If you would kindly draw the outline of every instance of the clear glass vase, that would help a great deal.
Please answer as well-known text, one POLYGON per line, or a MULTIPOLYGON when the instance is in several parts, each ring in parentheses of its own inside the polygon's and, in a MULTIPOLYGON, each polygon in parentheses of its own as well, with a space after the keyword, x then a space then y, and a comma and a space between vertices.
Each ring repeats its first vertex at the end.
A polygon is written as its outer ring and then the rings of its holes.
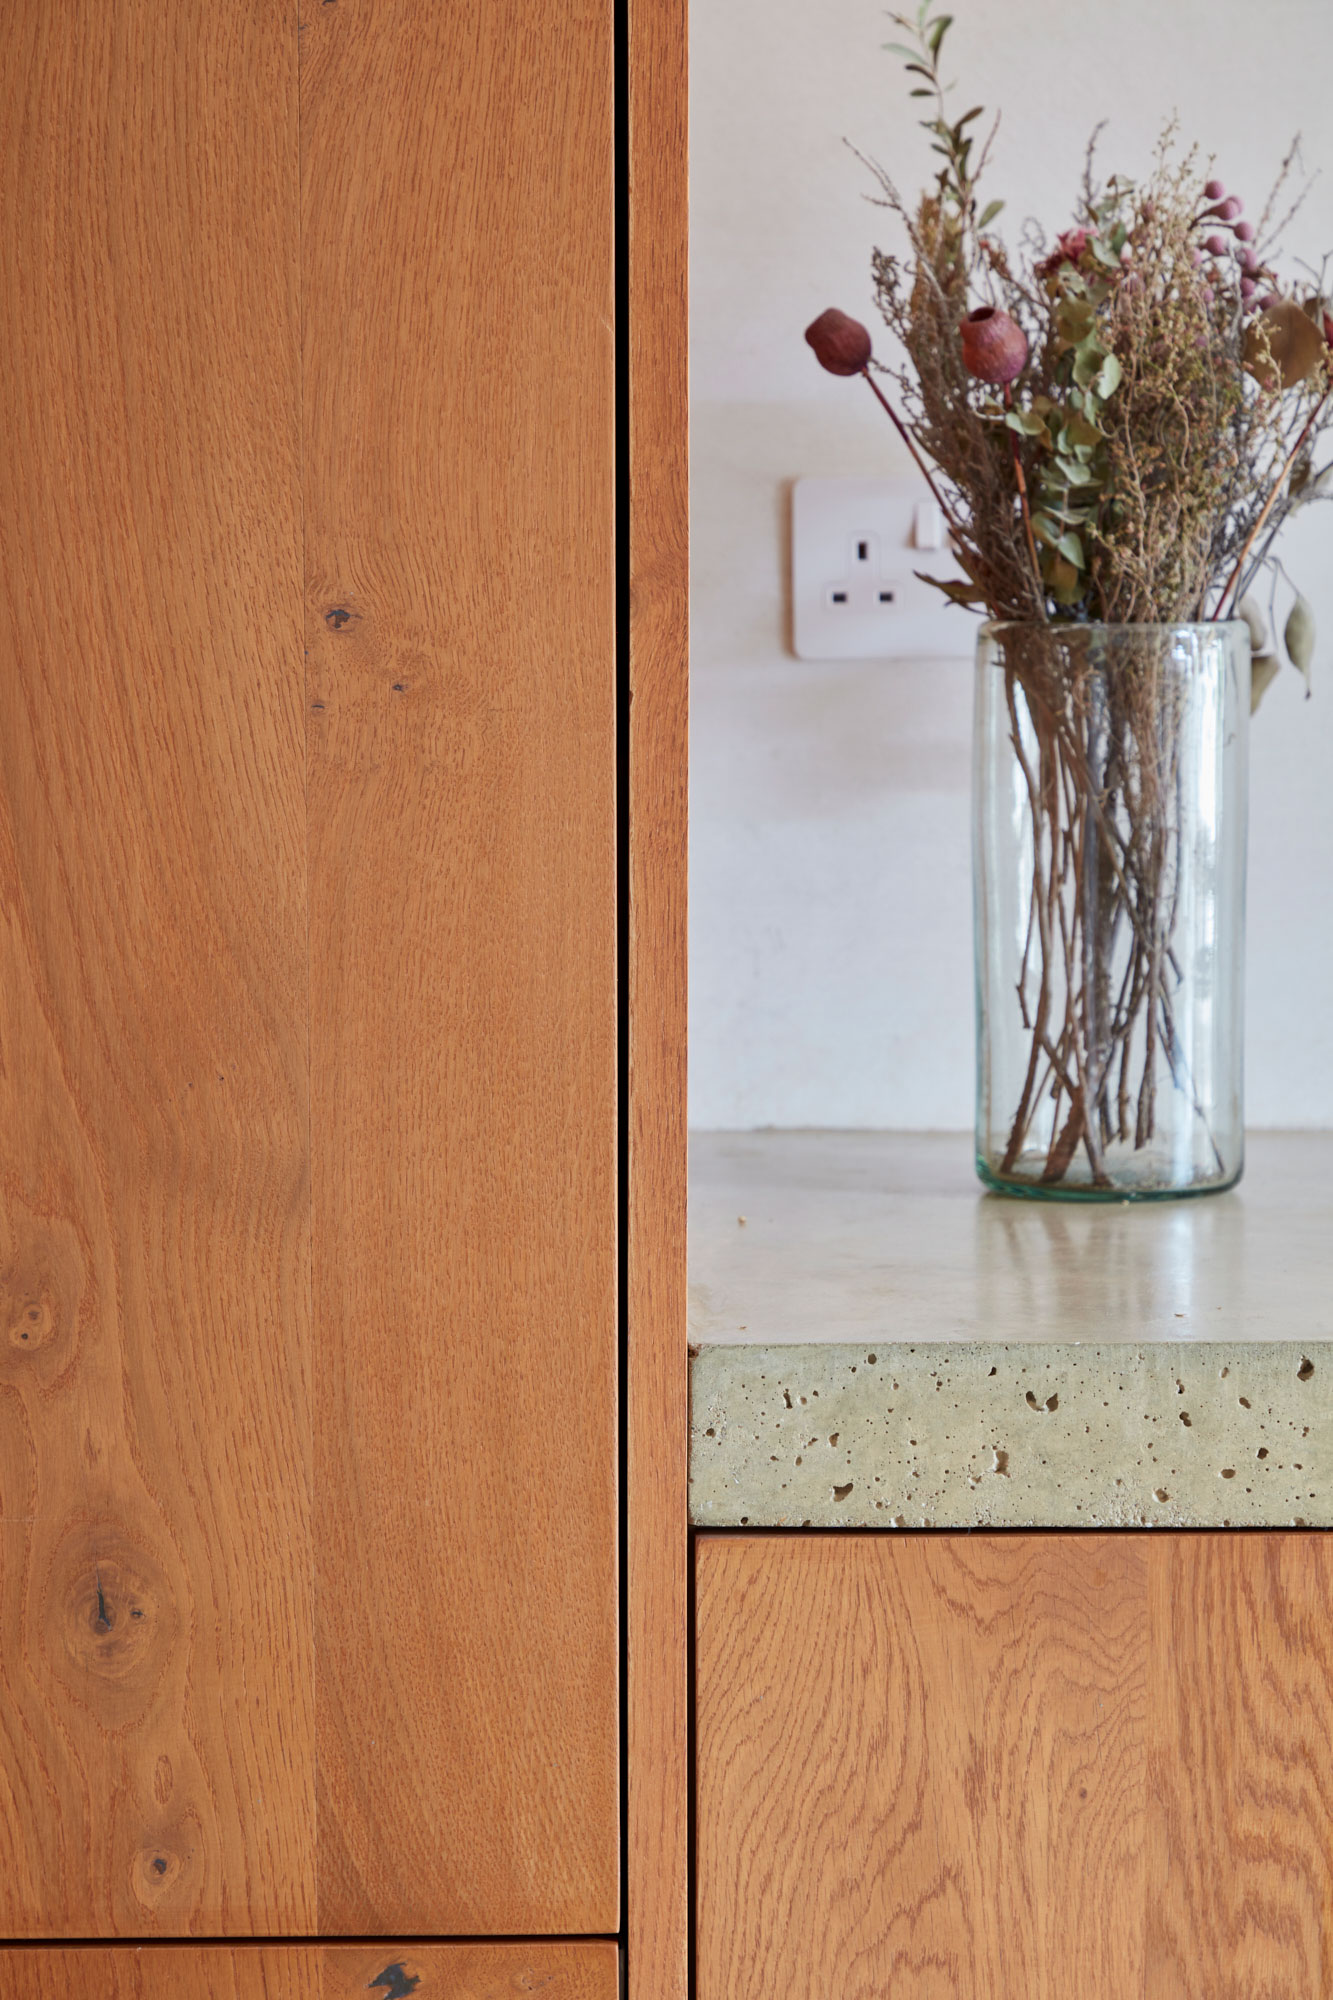
POLYGON ((977 1165, 982 1181, 999 1190, 1043 1197, 1126 1200, 1219 1191, 1237 1182, 1243 1166, 1243 974, 1250 648, 1244 623, 1177 626, 988 625, 979 638, 975 713, 974 854, 978 1034, 977 1165))

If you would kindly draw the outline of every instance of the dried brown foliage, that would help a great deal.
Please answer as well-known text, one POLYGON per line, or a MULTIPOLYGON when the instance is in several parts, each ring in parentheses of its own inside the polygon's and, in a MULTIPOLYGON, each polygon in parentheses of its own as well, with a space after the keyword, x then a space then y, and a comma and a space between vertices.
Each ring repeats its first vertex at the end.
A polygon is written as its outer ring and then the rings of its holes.
POLYGON ((1256 233, 1233 198, 1218 197, 1192 152, 1179 158, 1168 130, 1146 183, 1095 179, 1092 147, 1074 223, 1050 250, 1039 237, 1016 263, 992 229, 999 202, 982 208, 967 129, 980 110, 949 124, 938 60, 948 21, 922 10, 916 18, 896 17, 915 40, 900 50, 934 112, 924 123, 944 164, 934 185, 911 207, 874 163, 882 200, 903 218, 911 254, 874 253, 878 306, 905 353, 902 366, 889 367, 912 434, 934 464, 956 525, 955 544, 971 584, 950 593, 1002 620, 1055 618, 1112 623, 1170 623, 1233 612, 1293 510, 1333 489, 1317 463, 1320 442, 1333 421, 1323 282, 1282 283, 1272 218, 1295 161, 1294 149, 1256 233), (980 304, 1009 315, 1028 339, 1029 365, 1003 398, 967 371, 959 323, 980 304), (1020 472, 1033 497, 1036 570, 1020 505, 1020 472), (1285 313, 1306 329, 1294 375, 1285 313))

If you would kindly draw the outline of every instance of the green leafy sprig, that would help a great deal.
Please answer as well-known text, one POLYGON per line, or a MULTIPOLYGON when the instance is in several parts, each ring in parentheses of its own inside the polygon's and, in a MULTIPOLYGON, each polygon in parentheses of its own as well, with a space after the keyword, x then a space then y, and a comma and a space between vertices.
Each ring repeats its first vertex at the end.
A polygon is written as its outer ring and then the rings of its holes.
POLYGON ((945 161, 936 178, 941 205, 952 212, 960 229, 970 225, 979 233, 999 216, 1005 203, 994 199, 977 213, 976 183, 985 154, 974 173, 972 163, 974 139, 967 129, 984 114, 984 106, 975 106, 951 123, 946 114, 946 94, 953 87, 944 83, 939 69, 942 45, 954 18, 951 14, 931 15, 928 0, 922 0, 915 17, 893 13, 889 17, 913 39, 911 45, 895 42, 883 46, 905 60, 907 73, 920 80, 910 89, 911 98, 932 100, 936 115, 921 121, 921 128, 931 136, 931 149, 945 161))
POLYGON ((1004 422, 1032 444, 1036 454, 1033 531, 1042 548, 1041 573, 1055 603, 1071 607, 1082 598, 1088 565, 1083 531, 1099 520, 1110 472, 1102 413, 1122 382, 1121 363, 1106 342, 1098 310, 1109 295, 1109 287, 1088 279, 1073 266, 1065 266, 1059 277, 1060 296, 1055 315, 1057 362, 1054 382, 1063 395, 1034 394, 1026 408, 1008 412, 1004 422))

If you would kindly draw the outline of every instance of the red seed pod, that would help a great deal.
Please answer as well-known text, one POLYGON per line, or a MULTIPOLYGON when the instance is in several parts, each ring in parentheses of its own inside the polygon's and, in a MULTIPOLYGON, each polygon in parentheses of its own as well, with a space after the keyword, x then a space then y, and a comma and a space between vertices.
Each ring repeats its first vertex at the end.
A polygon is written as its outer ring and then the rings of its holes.
POLYGON ((959 328, 965 365, 970 373, 979 380, 998 386, 1011 384, 1022 372, 1027 363, 1029 352, 1028 341, 1021 328, 1005 311, 986 305, 975 310, 962 321, 959 328))
POLYGON ((871 336, 863 325, 836 308, 828 308, 805 329, 805 337, 823 368, 836 375, 851 376, 860 373, 868 366, 872 352, 871 336))

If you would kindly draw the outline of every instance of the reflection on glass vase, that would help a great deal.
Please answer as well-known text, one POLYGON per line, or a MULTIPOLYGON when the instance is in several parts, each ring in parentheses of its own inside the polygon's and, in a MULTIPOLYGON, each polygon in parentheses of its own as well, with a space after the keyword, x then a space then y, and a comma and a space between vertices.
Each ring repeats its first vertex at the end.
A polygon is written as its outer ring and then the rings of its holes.
POLYGON ((1242 1170, 1244 923, 1250 656, 1248 628, 1239 622, 1176 626, 988 625, 979 638, 976 692, 974 842, 978 1037, 977 1166, 982 1179, 995 1189, 1044 1197, 1121 1200, 1216 1191, 1234 1185, 1242 1170))

